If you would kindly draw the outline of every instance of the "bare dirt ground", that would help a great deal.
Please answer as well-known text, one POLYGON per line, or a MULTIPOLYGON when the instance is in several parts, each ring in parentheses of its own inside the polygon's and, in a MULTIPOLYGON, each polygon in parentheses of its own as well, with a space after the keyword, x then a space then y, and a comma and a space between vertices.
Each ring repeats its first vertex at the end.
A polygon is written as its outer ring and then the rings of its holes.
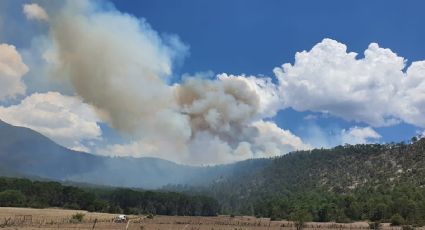
MULTIPOLYGON (((48 209, 14 208, 8 208, 0 207, 0 229, 24 229, 26 230, 35 229, 118 229, 157 230, 249 230, 275 230, 279 229, 286 230, 294 230, 296 229, 292 223, 287 221, 271 221, 266 218, 258 218, 245 216, 239 217, 220 216, 216 217, 198 217, 176 216, 156 216, 152 219, 146 218, 146 216, 129 216, 130 220, 128 223, 114 223, 113 220, 117 215, 116 214, 94 213, 76 210, 48 209), (85 213, 82 223, 77 223, 72 221, 71 216, 77 213, 85 213)), ((326 223, 316 223, 312 222, 307 224, 305 230, 336 229, 358 230, 369 229, 367 222, 359 222, 348 224, 326 223)), ((398 230, 401 228, 395 227, 391 227, 387 224, 384 224, 383 229, 392 230, 398 230)))

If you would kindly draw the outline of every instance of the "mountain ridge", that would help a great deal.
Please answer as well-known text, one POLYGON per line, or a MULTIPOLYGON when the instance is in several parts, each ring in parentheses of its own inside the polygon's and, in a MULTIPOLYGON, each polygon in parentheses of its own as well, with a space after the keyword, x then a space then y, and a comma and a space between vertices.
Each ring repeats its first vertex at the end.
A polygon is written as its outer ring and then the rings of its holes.
MULTIPOLYGON (((34 176, 49 179, 64 181, 68 180, 78 182, 88 183, 112 186, 131 187, 140 187, 149 189, 158 188, 170 184, 183 184, 198 185, 207 184, 216 179, 230 174, 235 170, 241 170, 244 164, 250 164, 242 162, 226 165, 203 167, 182 165, 166 160, 150 157, 142 158, 120 157, 105 157, 71 150, 57 144, 48 138, 28 128, 13 126, 1 121, 0 122, 0 169, 0 173, 4 175, 19 175, 25 177, 34 176)), ((258 164, 264 164, 268 161, 258 161, 258 164)))

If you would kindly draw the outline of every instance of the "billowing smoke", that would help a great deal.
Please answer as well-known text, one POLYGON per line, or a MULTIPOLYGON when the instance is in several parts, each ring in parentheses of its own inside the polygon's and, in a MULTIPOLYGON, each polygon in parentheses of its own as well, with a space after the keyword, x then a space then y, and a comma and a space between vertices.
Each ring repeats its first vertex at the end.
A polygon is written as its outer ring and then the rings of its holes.
POLYGON ((148 24, 131 16, 114 11, 105 11, 87 1, 68 1, 64 8, 50 21, 52 38, 55 43, 59 65, 58 74, 66 74, 75 88, 76 93, 82 97, 86 102, 92 104, 98 111, 99 116, 113 127, 124 133, 143 139, 161 146, 169 146, 168 141, 175 143, 172 148, 161 149, 161 151, 184 151, 185 143, 190 137, 190 129, 186 128, 188 124, 187 117, 179 113, 174 101, 172 88, 166 84, 166 77, 171 74, 173 59, 177 57, 179 51, 186 48, 176 39, 172 39, 167 45, 148 24))
POLYGON ((289 132, 282 130, 272 122, 265 122, 261 120, 274 115, 279 108, 279 100, 277 88, 268 78, 262 78, 239 76, 230 76, 222 74, 213 80, 207 80, 200 78, 186 78, 182 84, 176 86, 177 101, 183 113, 189 116, 192 133, 192 139, 188 146, 193 154, 189 160, 201 161, 212 157, 211 161, 219 159, 223 162, 232 161, 228 157, 238 160, 255 157, 273 156, 298 149, 309 148, 301 140, 289 132))
POLYGON ((231 143, 238 143, 242 141, 253 141, 249 139, 257 135, 258 130, 250 125, 255 119, 260 119, 267 115, 268 112, 272 114, 275 113, 270 106, 262 101, 261 95, 274 92, 274 85, 265 79, 248 78, 241 76, 229 76, 223 74, 214 80, 208 80, 197 78, 188 78, 184 80, 182 84, 176 86, 177 103, 181 109, 181 112, 189 116, 191 128, 195 137, 200 132, 207 132, 223 140, 227 140, 231 143), (260 89, 256 81, 266 87, 265 89, 260 89))
POLYGON ((222 74, 213 79, 187 77, 180 83, 170 84, 168 79, 172 74, 174 63, 186 55, 187 48, 176 36, 161 37, 143 20, 88 1, 69 1, 57 14, 49 15, 50 34, 53 44, 57 66, 56 75, 69 78, 76 92, 85 102, 94 106, 99 116, 112 127, 131 137, 132 141, 127 144, 113 145, 98 149, 98 153, 138 156, 155 156, 192 164, 209 163, 221 163, 255 157, 269 156, 307 147, 300 139, 289 132, 282 130, 272 122, 263 120, 275 115, 280 106, 278 88, 270 79, 222 74))

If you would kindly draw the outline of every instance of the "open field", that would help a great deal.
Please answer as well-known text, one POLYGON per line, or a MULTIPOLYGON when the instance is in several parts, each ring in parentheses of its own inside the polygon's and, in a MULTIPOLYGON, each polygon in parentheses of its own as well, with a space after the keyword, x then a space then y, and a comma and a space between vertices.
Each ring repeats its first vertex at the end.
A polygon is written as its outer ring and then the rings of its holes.
MULTIPOLYGON (((0 228, 7 229, 24 229, 28 230, 33 229, 108 229, 169 230, 173 229, 184 230, 262 230, 275 230, 279 229, 292 230, 296 230, 291 222, 285 221, 271 221, 267 218, 244 217, 231 217, 227 216, 209 217, 168 216, 156 216, 152 219, 149 219, 144 216, 129 216, 130 220, 129 223, 113 223, 113 218, 118 216, 114 214, 96 213, 85 212, 87 211, 52 209, 11 208, 10 208, 0 207, 0 228), (71 220, 71 216, 77 213, 85 213, 82 223, 75 223, 71 220)), ((305 230, 332 229, 347 229, 351 230, 362 229, 368 229, 368 224, 364 222, 358 222, 349 224, 325 223, 308 223, 305 230)), ((391 227, 386 223, 382 229, 398 230, 401 228, 395 227, 391 227)))

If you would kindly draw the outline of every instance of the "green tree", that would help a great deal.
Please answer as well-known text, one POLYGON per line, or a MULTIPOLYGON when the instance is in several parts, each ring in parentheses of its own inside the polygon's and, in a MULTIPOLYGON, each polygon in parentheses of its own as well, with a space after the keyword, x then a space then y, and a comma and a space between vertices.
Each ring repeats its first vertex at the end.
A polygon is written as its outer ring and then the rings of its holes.
POLYGON ((370 215, 370 217, 369 217, 371 221, 379 221, 384 219, 386 215, 387 211, 388 208, 386 204, 382 203, 380 203, 378 204, 372 208, 370 215))
POLYGON ((16 190, 7 190, 0 192, 0 206, 4 206, 8 207, 13 206, 19 206, 17 207, 23 206, 25 205, 26 199, 25 195, 21 192, 16 190))
POLYGON ((399 214, 394 214, 391 218, 391 225, 394 226, 399 226, 403 224, 404 224, 404 220, 402 216, 399 214))
POLYGON ((304 209, 298 209, 296 210, 290 214, 289 219, 294 222, 295 225, 297 230, 301 230, 305 227, 305 223, 312 220, 312 218, 311 213, 304 209))

